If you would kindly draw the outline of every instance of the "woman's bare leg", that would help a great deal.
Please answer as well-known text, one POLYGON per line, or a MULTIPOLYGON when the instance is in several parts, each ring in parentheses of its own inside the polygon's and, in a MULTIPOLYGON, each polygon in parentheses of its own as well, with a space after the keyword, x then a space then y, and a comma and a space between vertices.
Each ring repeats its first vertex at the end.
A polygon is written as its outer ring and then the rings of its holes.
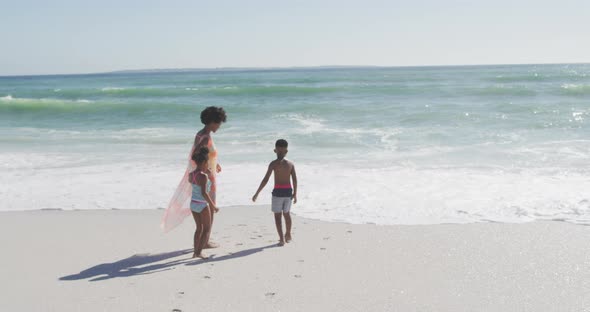
MULTIPOLYGON (((215 248, 219 247, 218 246, 218 245, 212 242, 210 242, 210 237, 214 220, 214 215, 216 214, 212 211, 211 210, 210 217, 210 223, 211 225, 208 232, 205 232, 206 238, 204 249, 215 248)), ((212 183, 211 190, 209 193, 209 195, 216 206, 216 184, 215 177, 209 176, 210 179, 212 183)))

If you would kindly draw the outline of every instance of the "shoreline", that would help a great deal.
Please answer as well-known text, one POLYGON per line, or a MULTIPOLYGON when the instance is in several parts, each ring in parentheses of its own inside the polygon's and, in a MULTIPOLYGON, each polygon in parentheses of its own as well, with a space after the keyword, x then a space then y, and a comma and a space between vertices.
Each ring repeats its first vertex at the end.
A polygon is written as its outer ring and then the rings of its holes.
MULTIPOLYGON (((301 216, 292 211, 291 215, 297 218, 309 221, 314 221, 332 224, 337 224, 361 226, 381 226, 385 227, 424 226, 457 225, 492 224, 519 225, 524 225, 534 223, 563 223, 575 226, 590 226, 590 224, 573 222, 561 218, 549 219, 536 219, 519 222, 500 221, 484 219, 486 220, 467 222, 451 222, 429 223, 413 223, 409 224, 403 223, 396 223, 392 224, 388 223, 381 224, 372 222, 362 223, 355 223, 343 220, 331 220, 301 216)), ((151 212, 157 211, 163 213, 167 208, 158 207, 160 208, 146 209, 142 208, 138 209, 106 208, 73 209, 63 208, 44 208, 25 210, 0 210, 0 215, 5 214, 56 212, 70 213, 71 212, 109 212, 118 211, 151 212)), ((246 209, 251 208, 257 209, 266 208, 270 211, 270 205, 266 204, 252 204, 250 205, 239 205, 223 206, 219 209, 238 209, 242 208, 246 209)))

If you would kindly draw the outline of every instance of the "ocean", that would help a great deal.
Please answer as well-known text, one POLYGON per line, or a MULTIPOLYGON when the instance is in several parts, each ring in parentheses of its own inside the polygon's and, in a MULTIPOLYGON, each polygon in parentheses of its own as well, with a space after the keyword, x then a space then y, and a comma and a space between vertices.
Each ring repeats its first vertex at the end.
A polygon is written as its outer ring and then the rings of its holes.
MULTIPOLYGON (((223 170, 219 176, 218 205, 222 207, 252 204, 250 200, 274 155, 274 142, 281 137, 289 141, 289 158, 295 163, 299 181, 299 202, 291 210, 299 216, 330 221, 384 224, 422 224, 556 220, 590 225, 590 64, 456 66, 446 67, 391 67, 191 70, 132 72, 83 75, 0 77, 0 210, 65 209, 156 209, 166 207, 184 171, 194 135, 201 127, 199 112, 207 106, 223 106, 229 119, 214 136, 223 170)), ((270 183, 255 204, 270 204, 270 183)))

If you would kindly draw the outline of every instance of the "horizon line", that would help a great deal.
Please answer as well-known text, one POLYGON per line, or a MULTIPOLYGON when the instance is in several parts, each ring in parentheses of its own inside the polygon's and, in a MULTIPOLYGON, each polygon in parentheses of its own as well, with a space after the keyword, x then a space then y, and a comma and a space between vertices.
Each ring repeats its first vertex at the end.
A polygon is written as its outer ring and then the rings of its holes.
POLYGON ((35 77, 58 76, 81 76, 119 74, 165 73, 200 71, 260 71, 310 69, 344 69, 348 68, 352 69, 371 68, 405 68, 460 67, 477 67, 500 66, 520 66, 543 65, 583 65, 590 64, 590 62, 561 62, 557 63, 509 63, 487 64, 463 64, 441 65, 327 65, 305 66, 293 66, 245 67, 212 67, 180 68, 163 68, 141 69, 126 69, 98 72, 75 73, 59 74, 35 74, 13 75, 0 75, 0 78, 35 77))

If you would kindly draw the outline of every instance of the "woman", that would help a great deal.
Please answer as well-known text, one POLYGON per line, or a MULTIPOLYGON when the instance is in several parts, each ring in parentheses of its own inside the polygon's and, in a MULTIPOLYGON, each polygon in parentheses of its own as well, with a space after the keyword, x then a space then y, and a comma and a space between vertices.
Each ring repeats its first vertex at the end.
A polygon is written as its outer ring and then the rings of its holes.
MULTIPOLYGON (((200 150, 201 147, 207 147, 209 151, 208 169, 207 172, 211 185, 210 197, 216 205, 216 174, 221 172, 221 167, 217 162, 217 152, 211 134, 216 132, 227 119, 226 111, 221 107, 217 107, 211 106, 202 111, 200 117, 204 127, 196 134, 194 143, 189 154, 189 163, 184 175, 164 215, 162 222, 162 227, 166 233, 182 222, 188 216, 192 214, 189 206, 192 189, 191 185, 188 181, 188 174, 196 169, 196 163, 191 159, 194 152, 200 150)), ((209 242, 209 238, 212 226, 210 227, 208 233, 206 234, 207 240, 206 248, 216 247, 216 245, 209 242)), ((211 225, 213 224, 214 214, 211 214, 211 225)))

